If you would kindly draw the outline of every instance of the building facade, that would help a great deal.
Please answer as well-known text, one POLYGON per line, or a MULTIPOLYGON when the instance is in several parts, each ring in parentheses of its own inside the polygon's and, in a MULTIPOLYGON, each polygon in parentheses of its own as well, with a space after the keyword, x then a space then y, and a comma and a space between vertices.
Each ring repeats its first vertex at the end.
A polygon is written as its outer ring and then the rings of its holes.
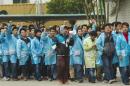
POLYGON ((0 0, 0 5, 6 5, 16 3, 29 3, 33 4, 37 2, 38 1, 42 3, 44 3, 49 1, 51 0, 0 0))

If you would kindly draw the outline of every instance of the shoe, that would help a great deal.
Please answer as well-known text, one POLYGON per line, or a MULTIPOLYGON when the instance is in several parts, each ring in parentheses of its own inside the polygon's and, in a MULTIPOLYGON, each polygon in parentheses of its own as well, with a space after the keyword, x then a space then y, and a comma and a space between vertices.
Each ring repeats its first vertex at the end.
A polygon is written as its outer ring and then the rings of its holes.
POLYGON ((108 83, 111 84, 114 82, 116 82, 116 80, 114 79, 111 80, 110 79, 108 83))
POLYGON ((83 83, 83 80, 79 80, 79 83, 83 83))
POLYGON ((104 80, 103 83, 108 83, 110 81, 104 80))
POLYGON ((46 77, 44 77, 43 80, 48 80, 48 78, 46 77))
POLYGON ((8 81, 11 79, 7 77, 3 77, 3 80, 8 81))
POLYGON ((40 79, 39 77, 38 81, 42 81, 41 77, 40 79))
POLYGON ((97 78, 97 81, 102 82, 100 81, 104 81, 100 78, 97 78))
POLYGON ((70 78, 70 81, 73 81, 71 82, 75 81, 75 78, 70 78))
POLYGON ((25 81, 27 81, 27 78, 25 77, 22 79, 25 81))
POLYGON ((89 80, 90 83, 97 83, 95 81, 91 81, 89 80))
POLYGON ((51 78, 49 81, 53 81, 54 79, 51 78))
POLYGON ((13 81, 18 81, 18 78, 12 78, 13 81))
POLYGON ((130 85, 129 81, 128 83, 123 83, 126 85, 130 85))

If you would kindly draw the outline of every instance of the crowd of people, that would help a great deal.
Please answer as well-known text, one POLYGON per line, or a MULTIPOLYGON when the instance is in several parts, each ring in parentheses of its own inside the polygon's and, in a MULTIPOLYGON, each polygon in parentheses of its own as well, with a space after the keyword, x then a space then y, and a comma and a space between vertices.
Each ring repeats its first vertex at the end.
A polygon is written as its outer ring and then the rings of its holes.
POLYGON ((75 25, 71 27, 64 25, 58 26, 56 25, 48 28, 42 27, 35 27, 35 25, 24 26, 24 25, 20 26, 10 23, 2 23, 0 26, 0 56, 2 72, 1 75, 2 79, 7 81, 11 79, 16 81, 17 80, 24 80, 26 81, 30 79, 34 79, 39 81, 44 80, 51 80, 49 81, 58 80, 65 84, 68 80, 77 82, 82 83, 87 78, 90 83, 96 83, 96 81, 100 81, 111 84, 117 81, 117 69, 119 69, 121 78, 123 84, 129 85, 130 73, 130 41, 129 24, 126 22, 120 23, 122 22, 115 22, 113 23, 108 23, 101 27, 91 27, 84 24, 79 26, 75 25))

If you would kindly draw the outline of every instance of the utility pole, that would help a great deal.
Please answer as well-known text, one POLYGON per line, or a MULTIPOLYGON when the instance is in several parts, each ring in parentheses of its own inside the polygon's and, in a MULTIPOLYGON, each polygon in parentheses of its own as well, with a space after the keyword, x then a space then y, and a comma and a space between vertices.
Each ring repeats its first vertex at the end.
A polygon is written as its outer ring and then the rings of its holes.
POLYGON ((36 13, 36 15, 42 15, 43 14, 42 5, 42 0, 35 0, 36 13))

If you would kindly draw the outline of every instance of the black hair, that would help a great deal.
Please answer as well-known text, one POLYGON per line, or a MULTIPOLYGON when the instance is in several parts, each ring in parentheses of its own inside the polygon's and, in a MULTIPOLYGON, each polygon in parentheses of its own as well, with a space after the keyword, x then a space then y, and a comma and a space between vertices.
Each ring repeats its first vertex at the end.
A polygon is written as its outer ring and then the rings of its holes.
POLYGON ((49 28, 49 31, 53 30, 56 31, 56 26, 54 24, 54 26, 49 28))
POLYGON ((123 24, 120 22, 116 22, 115 25, 116 28, 119 24, 123 24))
POLYGON ((129 27, 129 24, 127 22, 123 22, 122 25, 124 25, 128 27, 129 27))
POLYGON ((64 29, 68 30, 69 29, 68 26, 64 26, 64 29))
POLYGON ((23 27, 20 29, 20 34, 21 32, 21 31, 25 31, 26 33, 27 29, 24 27, 23 27))
POLYGON ((34 25, 30 24, 28 27, 29 31, 32 31, 30 30, 35 29, 34 25))
POLYGON ((82 27, 80 26, 79 25, 76 31, 78 34, 78 30, 82 30, 82 27))
POLYGON ((39 32, 43 33, 42 32, 40 29, 35 29, 34 34, 35 32, 35 35, 39 32))
POLYGON ((104 30, 105 28, 105 27, 109 26, 111 29, 112 24, 110 23, 108 23, 104 25, 103 28, 104 30))
POLYGON ((88 30, 88 26, 85 24, 84 23, 81 27, 83 28, 85 26, 88 30))
POLYGON ((95 36, 96 37, 97 36, 97 32, 96 31, 92 31, 88 34, 91 36, 95 36))
POLYGON ((18 28, 15 26, 13 28, 12 26, 12 31, 13 31, 18 28))

